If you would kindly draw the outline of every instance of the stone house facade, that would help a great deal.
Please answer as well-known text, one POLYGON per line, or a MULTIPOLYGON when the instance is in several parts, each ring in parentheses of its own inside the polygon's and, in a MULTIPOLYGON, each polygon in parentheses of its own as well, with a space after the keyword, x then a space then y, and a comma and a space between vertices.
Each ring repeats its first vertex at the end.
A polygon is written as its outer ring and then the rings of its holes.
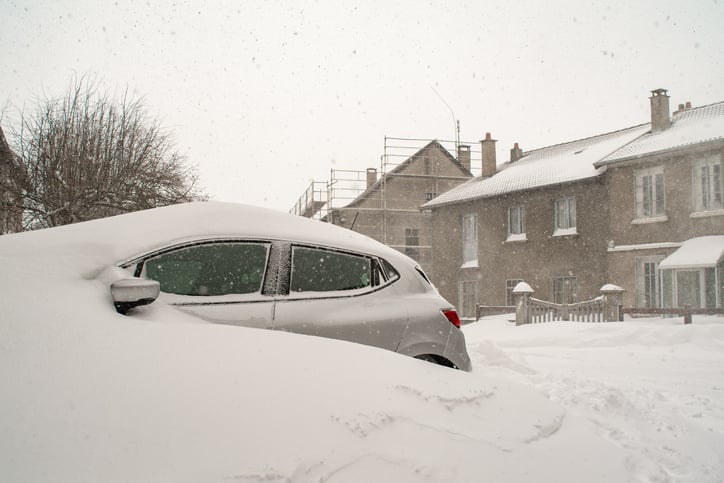
POLYGON ((654 91, 652 98, 652 119, 651 130, 633 142, 596 163, 597 167, 605 169, 609 185, 609 244, 607 251, 608 278, 626 289, 624 305, 639 307, 682 307, 686 304, 704 308, 722 307, 724 266, 724 189, 722 183, 722 161, 724 157, 724 102, 695 108, 683 103, 670 119, 668 97, 665 91, 654 91))
POLYGON ((625 288, 623 305, 644 307, 693 305, 721 307, 724 242, 724 214, 721 169, 724 140, 724 103, 694 109, 684 105, 670 117, 667 93, 663 89, 651 92, 652 123, 523 153, 517 145, 511 150, 511 160, 497 167, 494 140, 487 136, 481 143, 483 154, 483 174, 421 206, 431 213, 434 232, 432 258, 434 280, 442 295, 457 305, 463 316, 473 317, 475 305, 512 305, 512 290, 521 279, 535 289, 537 297, 564 304, 596 297, 602 285, 612 282, 625 288), (693 243, 708 255, 686 261, 693 243))

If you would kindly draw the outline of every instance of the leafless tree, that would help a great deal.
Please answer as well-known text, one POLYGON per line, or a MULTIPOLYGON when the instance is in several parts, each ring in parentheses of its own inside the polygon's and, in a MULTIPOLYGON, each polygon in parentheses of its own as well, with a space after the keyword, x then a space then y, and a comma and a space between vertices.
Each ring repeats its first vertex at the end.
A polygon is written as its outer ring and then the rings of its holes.
POLYGON ((17 200, 23 213, 23 229, 31 229, 55 226, 89 220, 137 210, 202 199, 196 172, 185 164, 185 159, 175 150, 170 135, 153 119, 148 116, 141 100, 125 92, 121 98, 115 98, 100 90, 97 82, 86 77, 74 80, 64 98, 42 98, 32 114, 22 113, 18 127, 13 130, 15 154, 12 167, 5 170, 12 175, 0 177, 0 187, 5 194, 4 200, 17 200))

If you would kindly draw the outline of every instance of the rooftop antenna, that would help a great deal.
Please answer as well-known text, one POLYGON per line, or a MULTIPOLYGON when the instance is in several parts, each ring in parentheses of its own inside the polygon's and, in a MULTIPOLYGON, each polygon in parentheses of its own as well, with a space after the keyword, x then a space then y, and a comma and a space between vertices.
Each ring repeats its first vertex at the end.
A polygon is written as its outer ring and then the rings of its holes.
POLYGON ((431 88, 442 102, 443 102, 450 112, 452 117, 453 121, 455 136, 455 144, 456 154, 459 147, 460 141, 459 142, 460 123, 456 119, 453 110, 432 85, 431 88))

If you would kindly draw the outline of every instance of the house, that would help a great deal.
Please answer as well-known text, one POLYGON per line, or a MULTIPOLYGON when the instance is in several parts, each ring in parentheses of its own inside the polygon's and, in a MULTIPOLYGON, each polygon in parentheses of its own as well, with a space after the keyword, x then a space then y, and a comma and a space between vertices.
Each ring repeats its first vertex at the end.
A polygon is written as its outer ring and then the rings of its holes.
POLYGON ((420 205, 435 198, 438 194, 449 190, 471 178, 471 151, 469 145, 457 145, 457 159, 437 140, 430 141, 411 155, 404 155, 402 161, 397 161, 401 149, 387 145, 387 141, 413 141, 396 138, 386 138, 385 153, 380 171, 373 167, 363 172, 344 170, 332 170, 330 181, 325 184, 318 182, 313 182, 291 212, 302 216, 313 217, 362 233, 390 246, 417 260, 425 271, 432 270, 431 247, 433 232, 430 213, 418 210, 420 205))
POLYGON ((22 231, 22 203, 17 194, 19 190, 11 189, 18 182, 17 175, 17 156, 13 153, 8 144, 4 135, 2 128, 0 126, 0 234, 8 234, 22 231))
POLYGON ((684 105, 670 117, 666 90, 655 90, 651 95, 652 122, 524 153, 517 144, 511 150, 511 159, 497 167, 495 141, 489 134, 481 142, 482 174, 422 205, 422 209, 430 211, 434 227, 432 261, 435 284, 447 300, 456 301, 463 316, 474 317, 475 305, 512 305, 512 290, 521 280, 530 284, 538 297, 563 304, 595 297, 603 284, 614 283, 623 287, 625 306, 721 306, 722 295, 721 280, 724 249, 724 210, 722 206, 721 158, 724 151, 724 102, 695 109, 684 105), (687 258, 685 254, 698 253, 702 256, 687 258))
POLYGON ((696 307, 722 307, 722 283, 724 255, 724 210, 722 176, 722 160, 724 153, 724 102, 695 108, 688 103, 681 104, 673 115, 669 116, 669 97, 664 89, 651 92, 651 127, 645 134, 595 163, 597 169, 605 169, 609 187, 609 244, 607 251, 608 279, 627 289, 624 305, 642 307, 683 307, 686 303, 696 307))

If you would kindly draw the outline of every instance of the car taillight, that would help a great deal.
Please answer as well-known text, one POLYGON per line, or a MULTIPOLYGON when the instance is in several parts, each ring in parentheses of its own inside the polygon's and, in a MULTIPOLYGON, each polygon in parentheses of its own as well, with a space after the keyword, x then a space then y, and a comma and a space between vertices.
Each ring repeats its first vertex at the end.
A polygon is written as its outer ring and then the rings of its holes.
POLYGON ((443 314, 449 321, 451 323, 456 327, 459 328, 461 327, 461 323, 458 315, 455 309, 449 309, 441 311, 443 314))

